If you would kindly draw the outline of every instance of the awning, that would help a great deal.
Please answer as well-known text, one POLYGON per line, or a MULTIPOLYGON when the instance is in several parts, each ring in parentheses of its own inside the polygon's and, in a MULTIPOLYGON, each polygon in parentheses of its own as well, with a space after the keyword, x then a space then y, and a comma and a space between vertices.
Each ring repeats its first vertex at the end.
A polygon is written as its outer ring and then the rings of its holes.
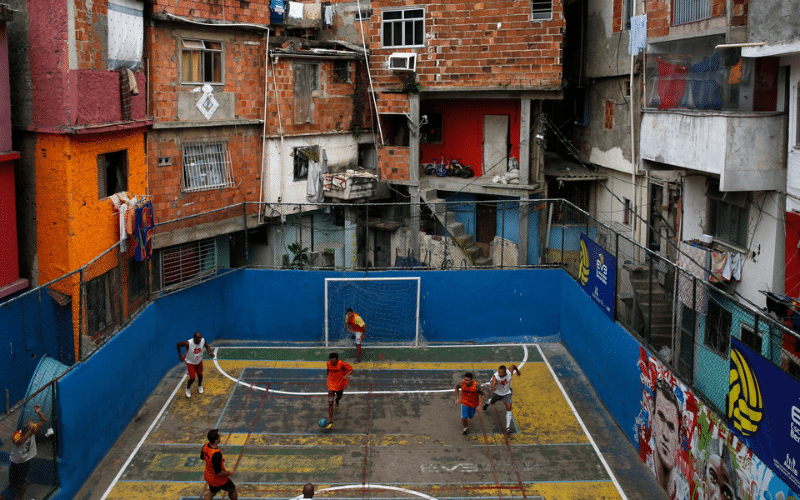
POLYGON ((559 181, 598 181, 607 180, 608 176, 593 171, 590 166, 585 166, 577 162, 564 159, 553 153, 549 153, 545 154, 544 169, 545 176, 552 177, 559 181))

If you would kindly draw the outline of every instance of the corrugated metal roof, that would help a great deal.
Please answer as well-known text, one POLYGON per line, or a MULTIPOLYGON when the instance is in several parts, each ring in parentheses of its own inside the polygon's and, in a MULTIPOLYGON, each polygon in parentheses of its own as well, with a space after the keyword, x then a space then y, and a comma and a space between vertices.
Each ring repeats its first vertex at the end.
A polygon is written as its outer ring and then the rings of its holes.
POLYGON ((560 181, 595 181, 606 180, 608 176, 594 171, 589 167, 583 165, 577 162, 565 159, 553 153, 547 153, 545 157, 544 166, 545 176, 554 177, 560 181))

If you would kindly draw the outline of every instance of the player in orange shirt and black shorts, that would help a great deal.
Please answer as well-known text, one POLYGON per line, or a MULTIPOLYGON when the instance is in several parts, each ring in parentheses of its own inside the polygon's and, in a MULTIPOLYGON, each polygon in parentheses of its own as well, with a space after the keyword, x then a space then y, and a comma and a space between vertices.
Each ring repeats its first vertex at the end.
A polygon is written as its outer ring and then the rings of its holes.
POLYGON ((328 391, 329 421, 325 429, 330 429, 333 425, 334 409, 339 410, 339 403, 343 395, 343 391, 347 386, 349 382, 349 376, 353 371, 353 367, 346 362, 340 361, 337 353, 330 353, 327 365, 327 383, 328 391))
POLYGON ((225 469, 224 463, 224 459, 221 452, 218 447, 220 442, 220 434, 218 429, 212 429, 207 434, 208 442, 203 448, 200 456, 205 462, 204 478, 209 487, 209 492, 205 493, 203 500, 210 500, 221 490, 228 492, 230 500, 238 500, 238 493, 234 484, 230 478, 234 473, 225 469))

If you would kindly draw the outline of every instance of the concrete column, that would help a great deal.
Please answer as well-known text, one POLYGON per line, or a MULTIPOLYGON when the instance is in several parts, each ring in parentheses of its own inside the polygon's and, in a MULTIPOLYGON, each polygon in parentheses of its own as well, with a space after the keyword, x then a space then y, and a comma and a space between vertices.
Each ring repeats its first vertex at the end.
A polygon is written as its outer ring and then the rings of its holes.
POLYGON ((409 244, 411 254, 415 259, 419 259, 419 253, 420 205, 421 201, 419 185, 419 141, 420 137, 419 128, 420 117, 419 108, 419 94, 408 94, 410 119, 412 123, 407 124, 410 128, 409 141, 409 179, 411 182, 409 186, 411 227, 409 244))
POLYGON ((526 185, 530 185, 530 154, 531 120, 531 99, 520 99, 521 109, 519 157, 520 173, 520 183, 526 185))
POLYGON ((531 210, 530 195, 526 193, 520 197, 519 218, 519 234, 518 257, 517 265, 524 266, 528 264, 529 242, 529 215, 531 210))

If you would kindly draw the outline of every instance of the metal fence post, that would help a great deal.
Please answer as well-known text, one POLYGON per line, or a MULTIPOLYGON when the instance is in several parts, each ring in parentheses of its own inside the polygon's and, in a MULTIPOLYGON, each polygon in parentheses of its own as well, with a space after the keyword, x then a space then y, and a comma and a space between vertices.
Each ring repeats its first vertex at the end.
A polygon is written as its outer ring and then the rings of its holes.
POLYGON ((564 264, 564 249, 565 241, 564 208, 564 201, 562 198, 559 202, 560 207, 561 223, 561 253, 560 264, 563 268, 564 264))
POLYGON ((117 248, 118 262, 118 292, 119 314, 119 321, 118 325, 121 326, 124 324, 125 316, 123 306, 123 302, 122 285, 123 281, 122 258, 121 246, 118 244, 117 248))
POLYGON ((57 391, 56 389, 57 381, 53 380, 51 383, 51 399, 52 397, 50 429, 51 427, 55 432, 53 436, 52 449, 53 471, 53 491, 58 487, 59 483, 58 460, 59 453, 58 452, 58 439, 59 433, 57 432, 58 428, 58 417, 56 409, 56 401, 57 391))
POLYGON ((501 259, 500 268, 503 269, 504 267, 504 259, 505 239, 504 235, 505 231, 505 215, 506 203, 502 201, 501 222, 501 259))
MULTIPOLYGON (((649 261, 648 299, 648 315, 647 330, 647 334, 646 338, 648 342, 652 344, 652 325, 653 319, 652 315, 653 289, 653 256, 650 256, 649 261)), ((645 253, 646 257, 649 254, 645 253)))
POLYGON ((447 246, 448 236, 448 230, 447 225, 449 210, 449 201, 444 200, 444 205, 445 209, 444 213, 443 226, 443 236, 442 240, 444 249, 442 262, 441 266, 442 270, 447 268, 448 245, 447 246))
POLYGON ((620 278, 619 251, 619 233, 615 233, 615 260, 616 264, 615 281, 615 293, 614 300, 615 304, 614 315, 614 320, 619 322, 619 296, 620 278))
POLYGON ((79 272, 78 308, 78 340, 77 338, 78 346, 78 362, 83 361, 82 336, 83 338, 83 318, 84 274, 84 268, 81 268, 79 272))
MULTIPOLYGON (((243 208, 243 221, 244 241, 245 263, 245 267, 249 266, 249 259, 248 236, 247 211, 247 201, 242 202, 243 208)), ((313 218, 312 223, 313 225, 313 218)))

